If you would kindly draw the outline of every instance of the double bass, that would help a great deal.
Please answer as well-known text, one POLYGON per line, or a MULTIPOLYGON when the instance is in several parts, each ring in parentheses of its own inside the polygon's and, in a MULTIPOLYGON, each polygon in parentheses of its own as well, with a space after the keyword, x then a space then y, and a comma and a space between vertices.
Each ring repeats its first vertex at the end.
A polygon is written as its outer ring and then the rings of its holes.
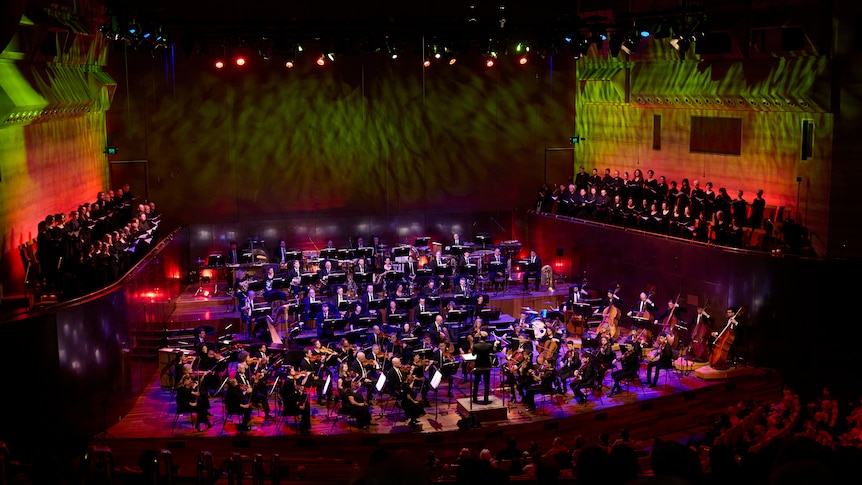
POLYGON ((692 336, 691 343, 689 347, 688 354, 696 361, 707 361, 709 358, 709 347, 707 342, 710 332, 710 328, 702 321, 709 319, 707 311, 709 307, 709 300, 702 309, 702 318, 698 319, 692 331, 692 336))
POLYGON ((679 302, 680 295, 679 293, 674 301, 674 305, 670 310, 662 323, 663 327, 663 331, 667 337, 667 342, 673 350, 677 348, 679 339, 677 338, 676 331, 676 327, 679 323, 679 319, 676 315, 676 310, 679 306, 678 302, 679 302))
POLYGON ((716 338, 712 353, 709 359, 710 366, 715 367, 723 365, 727 358, 729 351, 735 340, 735 328, 738 324, 736 318, 744 311, 744 307, 740 307, 738 311, 730 318, 725 326, 716 338))
POLYGON ((608 334, 611 340, 616 340, 619 336, 619 326, 618 324, 620 316, 620 311, 616 307, 611 299, 608 306, 602 311, 602 320, 598 327, 597 333, 599 334, 603 333, 608 334))

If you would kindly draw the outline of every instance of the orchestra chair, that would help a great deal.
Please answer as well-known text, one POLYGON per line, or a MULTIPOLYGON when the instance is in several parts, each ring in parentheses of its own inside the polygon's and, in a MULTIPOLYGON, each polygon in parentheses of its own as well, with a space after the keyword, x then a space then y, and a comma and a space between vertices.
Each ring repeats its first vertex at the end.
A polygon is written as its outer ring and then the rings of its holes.
POLYGON ((643 381, 639 375, 638 376, 624 379, 620 380, 620 384, 625 387, 626 392, 631 392, 630 389, 633 384, 639 386, 641 390, 643 395, 645 395, 645 387, 643 381))
POLYGON ((541 397, 539 405, 537 408, 537 413, 545 415, 549 414, 545 409, 545 404, 549 399, 552 403, 556 403, 559 408, 561 412, 565 414, 561 401, 562 397, 558 398, 557 395, 558 393, 553 389, 546 393, 539 393, 536 395, 541 397))
POLYGON ((191 424, 194 429, 196 410, 192 407, 182 409, 175 404, 175 410, 174 417, 172 422, 171 431, 172 436, 180 418, 181 417, 187 418, 191 424))
POLYGON ((344 410, 343 401, 339 399, 334 415, 333 423, 331 429, 335 427, 339 419, 343 419, 348 423, 349 430, 357 426, 357 422, 356 418, 352 416, 344 410))
POLYGON ((276 394, 276 411, 279 415, 279 418, 277 422, 277 429, 280 433, 285 426, 290 427, 287 422, 288 418, 293 418, 293 423, 297 429, 296 434, 300 434, 299 425, 299 420, 302 412, 284 414, 284 410, 283 401, 280 394, 276 394))
POLYGON ((236 426, 240 425, 242 418, 242 413, 234 413, 228 411, 224 400, 222 400, 222 426, 220 432, 224 432, 225 428, 227 422, 233 422, 236 426), (240 421, 234 421, 232 417, 239 417, 240 421))

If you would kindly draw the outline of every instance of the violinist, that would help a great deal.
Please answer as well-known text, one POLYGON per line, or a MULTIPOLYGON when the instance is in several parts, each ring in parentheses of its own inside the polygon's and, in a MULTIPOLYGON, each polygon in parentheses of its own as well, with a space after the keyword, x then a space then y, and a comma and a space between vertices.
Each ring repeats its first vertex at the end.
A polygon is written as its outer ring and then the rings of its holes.
POLYGON ((595 354, 596 359, 595 362, 597 374, 597 379, 596 386, 601 389, 602 382, 607 371, 613 368, 616 356, 611 339, 608 335, 603 334, 600 338, 600 345, 595 354))
POLYGON ((371 346, 369 358, 373 361, 373 366, 377 369, 383 369, 391 357, 387 351, 382 347, 377 344, 371 346))
POLYGON ((621 383, 622 380, 633 379, 638 377, 638 373, 640 366, 640 361, 642 354, 642 349, 637 341, 635 341, 624 350, 621 349, 622 353, 621 357, 615 360, 615 362, 620 362, 621 368, 612 372, 612 376, 614 383, 612 388, 608 395, 610 397, 622 392, 621 383))
POLYGON ((581 362, 579 357, 579 353, 575 347, 575 342, 571 340, 566 340, 564 345, 564 350, 561 354, 558 367, 557 374, 558 385, 560 389, 565 390, 567 387, 567 380, 573 377, 575 373, 580 366, 581 362))
POLYGON ((216 390, 220 381, 219 377, 215 372, 216 365, 224 360, 223 356, 217 353, 205 343, 199 347, 198 352, 200 356, 198 360, 198 371, 204 373, 200 381, 200 391, 209 393, 216 390))
POLYGON ((430 387, 428 384, 428 371, 433 363, 433 361, 429 359, 423 359, 419 353, 414 353, 412 356, 410 372, 414 378, 413 381, 414 388, 418 388, 417 395, 421 395, 422 401, 422 405, 425 407, 429 407, 428 394, 430 387))
POLYGON ((287 372, 280 390, 280 395, 283 403, 282 412, 282 416, 301 416, 300 421, 300 433, 304 435, 309 435, 311 428, 310 415, 311 417, 310 407, 308 401, 308 395, 303 386, 298 383, 305 375, 296 370, 293 366, 286 365, 287 372))
POLYGON ((232 378, 228 380, 226 393, 224 399, 225 408, 228 413, 233 414, 242 415, 242 421, 238 429, 240 431, 247 431, 251 430, 250 422, 252 409, 250 404, 245 402, 244 394, 236 378, 232 378))
POLYGON ((267 381, 263 372, 255 372, 252 379, 253 380, 252 389, 250 395, 250 403, 252 407, 260 407, 264 410, 265 416, 265 420, 275 419, 270 413, 269 396, 267 381))
POLYGON ((356 346, 350 343, 346 337, 342 337, 339 342, 334 355, 335 360, 340 364, 343 363, 351 364, 355 359, 356 346))
MULTIPOLYGON (((391 356, 405 357, 407 352, 405 343, 399 339, 399 335, 405 332, 403 329, 397 333, 393 333, 389 334, 389 342, 386 348, 387 353, 391 356)), ((409 336, 410 332, 409 328, 410 324, 406 322, 403 325, 409 329, 406 332, 409 336)))
POLYGON ((373 398, 375 390, 375 385, 379 376, 380 370, 375 361, 367 359, 365 352, 359 351, 356 355, 356 359, 350 367, 350 371, 358 381, 360 386, 365 389, 366 401, 369 405, 373 403, 373 398))
POLYGON ((579 368, 575 372, 570 387, 579 405, 586 403, 586 397, 582 390, 585 389, 591 389, 595 386, 597 377, 596 370, 591 354, 587 352, 582 352, 579 357, 581 362, 579 368))
POLYGON ((321 368, 326 368, 334 366, 336 361, 336 351, 323 346, 321 339, 313 338, 312 341, 312 355, 314 359, 319 362, 321 368))
POLYGON ((447 397, 453 397, 454 374, 457 369, 457 364, 453 355, 454 347, 449 341, 440 341, 437 348, 432 355, 433 365, 431 369, 440 371, 444 379, 448 384, 448 388, 447 397))
POLYGON ((370 409, 371 403, 366 401, 358 391, 360 384, 359 380, 346 380, 339 391, 342 399, 342 411, 356 420, 357 427, 360 429, 367 429, 371 423, 371 414, 370 409))
POLYGON ((421 404, 418 400, 414 382, 415 378, 415 374, 407 374, 406 379, 401 384, 398 394, 396 395, 405 414, 410 420, 408 424, 412 427, 419 425, 418 418, 426 414, 424 407, 428 407, 427 400, 421 404))
POLYGON ((552 392, 552 387, 556 377, 555 369, 553 361, 547 360, 544 354, 538 354, 535 366, 530 370, 528 374, 530 381, 525 385, 524 402, 528 411, 535 411, 535 394, 547 394, 552 392))
POLYGON ((673 352, 671 346, 668 341, 668 337, 663 331, 658 338, 658 344, 650 358, 647 368, 647 375, 648 387, 656 387, 659 375, 661 369, 673 369, 673 352), (653 368, 656 376, 652 377, 653 368))
POLYGON ((324 405, 324 397, 328 403, 332 398, 332 389, 331 385, 325 397, 323 391, 325 384, 325 379, 318 377, 322 366, 320 357, 315 358, 312 347, 305 348, 305 355, 299 364, 299 371, 307 373, 304 383, 305 387, 315 387, 317 392, 318 400, 318 405, 324 405))
POLYGON ((382 328, 378 325, 373 325, 371 331, 368 338, 368 344, 371 345, 377 344, 378 346, 383 347, 388 343, 389 336, 380 329, 382 328))
POLYGON ((248 402, 248 396, 250 393, 252 385, 251 376, 248 365, 245 361, 238 363, 236 370, 235 375, 239 386, 243 393, 243 398, 244 402, 248 402))
POLYGON ((249 373, 252 374, 256 372, 264 371, 268 368, 269 362, 269 358, 267 355, 267 345, 262 343, 253 346, 249 352, 249 358, 248 362, 249 366, 249 373))
MULTIPOLYGON (((463 340, 461 340, 459 347, 459 352, 462 356, 466 354, 471 355, 473 354, 473 345, 475 341, 473 334, 467 334, 463 340)), ((475 361, 467 361, 462 358, 461 365, 462 376, 463 380, 467 380, 475 365, 475 361)))

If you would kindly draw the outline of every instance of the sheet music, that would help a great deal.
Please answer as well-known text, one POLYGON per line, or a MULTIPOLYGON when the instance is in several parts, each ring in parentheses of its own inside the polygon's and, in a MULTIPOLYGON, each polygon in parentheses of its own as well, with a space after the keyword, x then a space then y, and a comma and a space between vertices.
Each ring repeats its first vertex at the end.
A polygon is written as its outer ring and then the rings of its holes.
POLYGON ((435 370, 435 372, 430 382, 431 389, 432 388, 436 390, 438 387, 442 379, 442 374, 439 370, 435 370))
POLYGON ((382 392, 386 382, 386 375, 381 373, 376 383, 375 387, 378 392, 382 392))

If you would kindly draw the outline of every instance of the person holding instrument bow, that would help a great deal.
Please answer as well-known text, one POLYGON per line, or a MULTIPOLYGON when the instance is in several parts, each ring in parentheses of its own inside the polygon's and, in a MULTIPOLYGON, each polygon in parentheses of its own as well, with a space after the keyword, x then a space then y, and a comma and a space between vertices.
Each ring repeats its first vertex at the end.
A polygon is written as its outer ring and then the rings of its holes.
POLYGON ((640 365, 640 361, 642 353, 642 348, 638 342, 634 341, 630 346, 624 349, 621 348, 622 356, 613 362, 621 362, 621 368, 612 372, 612 376, 614 383, 612 389, 607 396, 611 397, 622 392, 621 381, 631 379, 637 378, 640 365))
POLYGON ((358 379, 353 379, 344 381, 344 387, 340 390, 342 401, 342 409, 344 413, 356 420, 357 428, 362 429, 367 429, 371 423, 371 413, 370 409, 371 403, 365 401, 361 394, 357 391, 361 384, 358 379))
POLYGON ((451 398, 453 396, 454 374, 457 369, 457 364, 454 355, 454 346, 448 341, 439 341, 437 346, 432 355, 433 365, 432 370, 438 370, 442 373, 443 378, 448 384, 448 389, 447 396, 451 398))
POLYGON ((225 408, 227 412, 231 414, 242 415, 242 421, 240 425, 237 429, 240 431, 251 431, 250 425, 252 408, 250 404, 245 401, 244 394, 236 378, 229 378, 224 399, 225 408))
POLYGON ((539 354, 536 363, 527 373, 527 380, 525 383, 525 391, 523 395, 523 400, 528 411, 535 412, 535 394, 547 394, 551 392, 553 383, 556 377, 554 363, 545 359, 545 354, 539 354))
POLYGON ((673 369, 673 352, 667 336, 663 331, 658 338, 658 345, 650 356, 647 368, 647 386, 652 388, 656 386, 661 369, 673 369), (652 373, 655 368, 655 376, 652 378, 652 373))
POLYGON ((737 319, 744 309, 735 310, 732 308, 726 308, 725 323, 722 332, 712 332, 711 336, 716 339, 713 343, 714 347, 710 356, 710 364, 715 368, 726 368, 728 361, 733 363, 737 362, 739 357, 738 352, 739 341, 741 336, 741 327, 737 319))
POLYGON ((639 296, 639 300, 637 308, 632 310, 628 313, 628 317, 650 320, 655 313, 655 306, 651 299, 652 293, 648 294, 645 292, 641 292, 639 296))
POLYGON ((287 365, 283 383, 280 390, 280 394, 282 402, 282 416, 300 416, 300 435, 311 435, 311 424, 310 419, 311 415, 307 391, 297 382, 306 375, 299 372, 292 366, 287 365))
POLYGON ((675 349, 678 343, 677 332, 676 326, 679 324, 679 319, 678 314, 684 310, 678 303, 679 295, 676 300, 668 300, 666 311, 654 321, 654 323, 663 325, 662 333, 664 333, 668 344, 670 345, 671 349, 675 349))
POLYGON ((595 386, 597 377, 596 371, 592 356, 587 352, 582 352, 579 357, 581 363, 578 369, 574 374, 573 379, 570 385, 578 404, 585 404, 587 400, 585 395, 581 389, 591 389, 595 386))
POLYGON ((709 361, 709 355, 712 331, 712 323, 714 320, 703 305, 697 306, 697 312, 694 319, 692 327, 690 351, 688 353, 694 361, 701 362, 709 361))

